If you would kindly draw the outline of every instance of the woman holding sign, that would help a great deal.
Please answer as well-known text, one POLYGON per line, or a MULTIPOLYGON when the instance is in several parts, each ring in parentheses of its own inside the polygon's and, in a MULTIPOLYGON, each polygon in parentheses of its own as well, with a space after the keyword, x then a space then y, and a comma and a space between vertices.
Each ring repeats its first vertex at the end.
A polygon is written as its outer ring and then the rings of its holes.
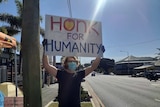
MULTIPOLYGON (((64 61, 63 62, 63 69, 59 70, 54 66, 49 64, 48 57, 47 57, 44 52, 43 57, 43 65, 46 70, 47 71, 52 75, 56 77, 58 80, 59 86, 58 93, 58 97, 59 107, 80 107, 80 88, 82 79, 93 71, 97 68, 100 62, 101 58, 99 56, 97 57, 96 58, 90 67, 85 68, 87 69, 81 70, 77 70, 77 68, 79 64, 77 58, 74 56, 65 57, 64 61)), ((45 39, 42 43, 44 48, 46 44, 46 40, 45 39)), ((104 46, 102 46, 101 51, 103 52, 105 51, 104 46)))

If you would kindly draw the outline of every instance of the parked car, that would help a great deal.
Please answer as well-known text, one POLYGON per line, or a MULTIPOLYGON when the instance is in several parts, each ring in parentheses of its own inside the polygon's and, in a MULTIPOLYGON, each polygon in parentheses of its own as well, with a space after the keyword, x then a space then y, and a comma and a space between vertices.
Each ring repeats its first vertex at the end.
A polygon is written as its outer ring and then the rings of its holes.
POLYGON ((91 76, 95 76, 95 72, 93 72, 92 71, 91 76))
POLYGON ((130 75, 133 77, 144 77, 144 73, 142 72, 134 74, 130 75))
POLYGON ((150 81, 154 80, 157 81, 160 77, 160 72, 150 72, 146 75, 147 79, 149 79, 150 81))
POLYGON ((141 73, 137 73, 136 76, 137 77, 144 77, 144 72, 139 72, 141 73))

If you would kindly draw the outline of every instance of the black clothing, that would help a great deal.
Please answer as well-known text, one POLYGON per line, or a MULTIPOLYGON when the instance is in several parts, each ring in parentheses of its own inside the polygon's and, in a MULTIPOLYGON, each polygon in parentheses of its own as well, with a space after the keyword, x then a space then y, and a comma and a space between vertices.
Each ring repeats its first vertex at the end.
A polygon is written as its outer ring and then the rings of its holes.
POLYGON ((58 70, 57 74, 56 78, 57 77, 59 85, 58 94, 59 107, 80 107, 80 88, 82 79, 85 77, 85 72, 84 70, 76 72, 77 73, 68 73, 67 71, 63 70, 58 70))

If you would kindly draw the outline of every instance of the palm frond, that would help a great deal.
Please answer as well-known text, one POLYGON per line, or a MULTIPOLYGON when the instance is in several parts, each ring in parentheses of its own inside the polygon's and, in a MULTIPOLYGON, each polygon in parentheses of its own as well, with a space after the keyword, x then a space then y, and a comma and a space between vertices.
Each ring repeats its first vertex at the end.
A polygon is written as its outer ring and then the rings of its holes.
POLYGON ((13 27, 18 28, 16 29, 21 28, 21 20, 23 20, 19 17, 11 15, 6 13, 2 13, 1 15, 0 13, 0 21, 3 21, 8 23, 13 27))
POLYGON ((43 20, 42 16, 40 16, 40 22, 44 21, 43 20))
POLYGON ((44 29, 40 27, 40 33, 44 39, 45 34, 45 30, 44 29))
POLYGON ((17 8, 17 12, 20 18, 21 16, 22 18, 23 5, 22 1, 18 0, 15 0, 15 3, 17 8))
POLYGON ((16 29, 12 28, 14 27, 8 26, 2 26, 1 28, 0 26, 0 31, 8 35, 13 36, 19 33, 20 31, 16 29))
POLYGON ((0 0, 0 3, 8 1, 6 0, 0 0))
POLYGON ((2 32, 6 34, 8 34, 8 33, 7 29, 3 26, 1 27, 0 28, 0 32, 2 32))

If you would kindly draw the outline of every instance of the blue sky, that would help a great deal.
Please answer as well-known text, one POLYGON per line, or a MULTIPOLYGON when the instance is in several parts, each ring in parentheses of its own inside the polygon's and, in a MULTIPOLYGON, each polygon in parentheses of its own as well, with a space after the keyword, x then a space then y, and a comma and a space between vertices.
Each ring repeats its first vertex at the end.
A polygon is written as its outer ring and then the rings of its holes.
MULTIPOLYGON (((160 52, 155 48, 160 48, 160 0, 104 0, 106 2, 103 2, 94 20, 102 22, 102 32, 103 46, 104 44, 106 50, 104 54, 105 59, 106 58, 115 59, 115 61, 117 61, 127 57, 127 52, 131 55, 139 57, 155 57, 157 52, 160 52)), ((40 27, 45 28, 45 16, 46 14, 59 16, 70 17, 67 2, 67 0, 40 0, 40 14, 43 18, 43 22, 42 22, 40 27)), ((71 0, 70 0, 72 9, 72 17, 75 18, 87 20, 92 20, 95 13, 98 2, 103 0, 71 0)), ((17 13, 15 5, 14 0, 8 0, 8 2, 0 4, 0 12, 2 13, 6 12, 15 15, 17 15, 17 13)), ((80 59, 84 62, 90 62, 91 58, 82 58, 80 59)), ((17 40, 20 36, 18 35, 16 36, 17 40)), ((0 22, 1 25, 6 24, 1 22, 0 22)))

